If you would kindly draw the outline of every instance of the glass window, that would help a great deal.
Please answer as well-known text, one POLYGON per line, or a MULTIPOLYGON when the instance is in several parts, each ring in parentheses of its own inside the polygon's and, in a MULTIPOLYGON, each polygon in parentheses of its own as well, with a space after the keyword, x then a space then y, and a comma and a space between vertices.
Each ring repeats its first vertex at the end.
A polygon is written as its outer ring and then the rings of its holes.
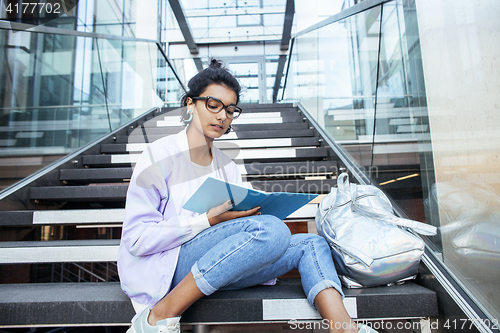
POLYGON ((267 15, 263 15, 264 22, 264 26, 268 27, 269 26, 278 26, 282 28, 284 23, 285 15, 283 14, 265 14, 267 15))
POLYGON ((241 15, 237 16, 237 25, 240 26, 247 26, 258 25, 262 25, 262 15, 241 15))

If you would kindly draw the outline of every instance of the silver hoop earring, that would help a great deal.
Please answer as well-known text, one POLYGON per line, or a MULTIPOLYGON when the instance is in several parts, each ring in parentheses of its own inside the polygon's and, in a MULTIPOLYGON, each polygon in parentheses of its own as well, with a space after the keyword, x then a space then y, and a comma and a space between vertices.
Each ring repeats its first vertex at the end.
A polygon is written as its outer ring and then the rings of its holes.
POLYGON ((189 118, 185 121, 188 123, 192 121, 193 117, 193 112, 190 110, 186 113, 189 114, 189 118))

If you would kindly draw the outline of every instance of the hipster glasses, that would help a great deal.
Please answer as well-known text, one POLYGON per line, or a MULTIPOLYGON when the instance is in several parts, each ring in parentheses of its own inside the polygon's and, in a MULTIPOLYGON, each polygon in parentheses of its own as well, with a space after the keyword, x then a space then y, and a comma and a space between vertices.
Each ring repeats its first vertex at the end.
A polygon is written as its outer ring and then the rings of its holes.
POLYGON ((214 97, 208 96, 206 97, 196 97, 190 98, 194 101, 201 100, 205 100, 205 105, 208 110, 213 113, 219 113, 223 109, 225 109, 227 117, 231 119, 235 119, 240 116, 242 112, 241 108, 237 106, 232 104, 227 106, 221 101, 214 97))

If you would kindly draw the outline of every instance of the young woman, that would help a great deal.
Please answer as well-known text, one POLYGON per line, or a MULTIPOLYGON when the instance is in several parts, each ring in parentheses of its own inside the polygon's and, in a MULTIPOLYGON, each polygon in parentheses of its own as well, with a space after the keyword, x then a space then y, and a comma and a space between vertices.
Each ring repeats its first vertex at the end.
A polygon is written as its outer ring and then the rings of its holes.
POLYGON ((237 289, 265 283, 272 284, 276 277, 298 267, 308 301, 323 317, 331 322, 331 332, 370 332, 368 327, 358 328, 350 318, 343 305, 341 285, 336 272, 328 244, 319 236, 311 234, 299 234, 291 236, 286 224, 274 216, 260 215, 258 207, 245 211, 230 211, 233 203, 227 202, 201 215, 181 208, 208 176, 239 184, 243 182, 234 162, 213 145, 213 140, 229 132, 231 124, 243 111, 238 107, 240 87, 236 79, 216 60, 212 60, 209 67, 192 78, 188 85, 190 90, 181 101, 186 110, 181 119, 188 127, 179 133, 156 141, 148 146, 137 163, 127 192, 126 209, 118 261, 118 267, 122 288, 131 299, 137 313, 129 332, 157 332, 159 328, 167 331, 180 332, 180 316, 195 301, 220 289, 237 289))

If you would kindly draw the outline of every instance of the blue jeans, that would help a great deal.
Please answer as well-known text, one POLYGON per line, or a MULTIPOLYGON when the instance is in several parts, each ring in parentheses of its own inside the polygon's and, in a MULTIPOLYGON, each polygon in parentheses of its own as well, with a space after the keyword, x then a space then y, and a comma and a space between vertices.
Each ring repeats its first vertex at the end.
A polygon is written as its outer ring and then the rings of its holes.
POLYGON ((297 234, 290 237, 290 231, 283 221, 271 215, 259 215, 230 220, 213 226, 203 231, 194 238, 181 246, 178 262, 172 283, 172 289, 191 271, 198 287, 203 294, 209 295, 218 290, 239 289, 264 283, 297 268, 300 274, 304 291, 310 304, 314 307, 314 299, 319 292, 327 288, 333 287, 344 297, 333 261, 329 246, 321 236, 310 234, 297 234))

